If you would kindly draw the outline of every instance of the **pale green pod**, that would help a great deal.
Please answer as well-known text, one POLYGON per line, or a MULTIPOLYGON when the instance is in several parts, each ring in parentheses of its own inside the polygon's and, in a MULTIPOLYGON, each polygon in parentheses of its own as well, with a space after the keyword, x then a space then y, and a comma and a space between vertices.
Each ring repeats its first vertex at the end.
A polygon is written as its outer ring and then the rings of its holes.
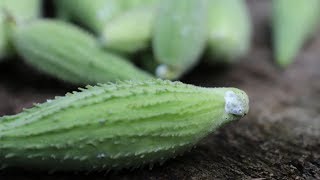
POLYGON ((31 65, 46 73, 65 81, 77 84, 92 84, 118 80, 123 80, 136 79, 138 80, 151 78, 151 76, 141 70, 138 69, 128 61, 120 57, 102 50, 98 45, 93 36, 79 28, 70 24, 59 21, 46 19, 48 20, 39 20, 24 26, 20 26, 15 29, 13 36, 15 46, 19 54, 31 65))
POLYGON ((101 33, 105 23, 112 19, 116 15, 122 11, 122 6, 119 0, 93 0, 95 1, 89 0, 56 0, 55 2, 58 10, 59 16, 63 16, 64 19, 71 19, 85 26, 90 29, 96 33, 101 33))
POLYGON ((275 59, 278 64, 283 67, 287 66, 292 63, 294 59, 302 47, 304 43, 315 31, 319 25, 320 19, 320 0, 272 0, 273 26, 273 40, 275 51, 275 59))
POLYGON ((40 16, 41 12, 41 4, 42 6, 41 0, 29 0, 25 1, 17 0, 0 0, 0 11, 7 11, 15 20, 18 24, 21 21, 31 20, 36 18, 40 16))
POLYGON ((127 10, 140 6, 148 5, 153 3, 157 0, 93 0, 95 1, 89 0, 57 0, 55 1, 58 11, 58 16, 62 17, 62 19, 70 19, 79 23, 85 26, 99 35, 105 31, 105 25, 113 18, 127 10))
POLYGON ((144 6, 142 7, 134 8, 123 13, 114 18, 108 23, 106 24, 103 32, 101 36, 102 43, 105 48, 118 52, 125 53, 132 53, 146 48, 149 44, 151 37, 151 33, 153 25, 155 12, 155 6, 144 6))
POLYGON ((166 71, 160 71, 159 77, 164 78, 174 79, 178 78, 192 67, 198 62, 199 58, 205 47, 207 36, 207 0, 164 0, 160 2, 159 9, 155 18, 153 34, 153 48, 157 61, 165 66, 166 71), (167 72, 171 72, 169 76, 167 72))
POLYGON ((132 168, 164 161, 182 153, 193 146, 200 140, 210 133, 226 123, 239 119, 248 113, 248 97, 243 91, 233 88, 205 88, 188 85, 182 83, 159 80, 144 81, 135 81, 120 82, 116 84, 100 85, 69 94, 64 97, 59 97, 54 100, 50 100, 33 108, 24 110, 21 114, 0 118, 0 162, 5 167, 18 167, 34 169, 69 171, 97 171, 109 169, 132 168))
POLYGON ((208 8, 208 26, 209 30, 208 35, 209 35, 208 40, 209 52, 212 57, 212 61, 220 60, 222 62, 232 62, 245 55, 249 51, 250 47, 252 27, 251 21, 247 6, 245 0, 210 0, 208 8))
POLYGON ((32 20, 40 16, 41 5, 41 1, 39 0, 0 0, 0 59, 11 55, 13 52, 11 44, 10 33, 10 26, 12 23, 16 23, 17 24, 32 20), (14 21, 14 22, 10 22, 10 21, 14 21))

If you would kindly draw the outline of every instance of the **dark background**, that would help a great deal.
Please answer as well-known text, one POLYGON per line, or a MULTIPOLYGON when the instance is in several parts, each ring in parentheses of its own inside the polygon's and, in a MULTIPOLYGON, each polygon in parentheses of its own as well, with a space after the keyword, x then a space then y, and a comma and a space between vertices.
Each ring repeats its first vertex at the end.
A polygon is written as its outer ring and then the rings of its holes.
MULTIPOLYGON (((273 63, 270 24, 270 0, 248 0, 249 5, 254 24, 254 36, 251 52, 237 64, 229 68, 211 67, 205 64, 200 65, 182 79, 183 82, 209 87, 222 86, 233 86, 245 90, 250 98, 250 113, 240 121, 229 125, 212 134, 199 143, 196 148, 180 157, 168 161, 161 166, 157 165, 151 170, 147 167, 131 171, 125 170, 116 172, 80 174, 68 173, 59 173, 49 174, 45 172, 33 172, 16 169, 11 169, 0 172, 0 179, 68 179, 72 178, 85 179, 218 179, 320 179, 320 32, 308 42, 296 59, 296 62, 283 71, 273 63)), ((0 115, 6 115, 18 113, 25 107, 31 107, 34 102, 42 102, 57 95, 63 95, 67 92, 76 89, 77 87, 60 81, 36 71, 17 58, 0 64, 0 115)), ((50 2, 46 4, 46 16, 53 16, 50 2)))

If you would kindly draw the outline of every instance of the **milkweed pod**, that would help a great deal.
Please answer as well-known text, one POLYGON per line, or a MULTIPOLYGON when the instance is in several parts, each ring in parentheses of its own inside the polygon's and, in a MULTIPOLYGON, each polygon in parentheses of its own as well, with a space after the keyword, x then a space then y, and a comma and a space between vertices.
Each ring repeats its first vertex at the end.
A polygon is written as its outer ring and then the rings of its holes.
POLYGON ((149 44, 151 37, 151 33, 154 21, 155 6, 143 6, 126 11, 118 16, 114 18, 108 23, 105 26, 104 31, 102 34, 102 45, 108 49, 118 52, 125 53, 132 53, 146 48, 149 44))
POLYGON ((140 6, 145 6, 150 5, 156 2, 158 0, 92 0, 56 0, 55 2, 59 16, 66 20, 72 20, 77 22, 85 26, 89 29, 93 31, 100 36, 106 29, 105 25, 111 20, 124 12, 133 8, 136 8, 140 6))
POLYGON ((171 75, 164 74, 158 77, 164 78, 169 77, 172 79, 177 79, 190 69, 198 62, 199 58, 205 47, 207 36, 207 0, 164 0, 159 3, 159 9, 158 9, 153 30, 153 40, 152 44, 154 53, 157 60, 161 65, 167 66, 171 75))
POLYGON ((252 26, 249 14, 248 9, 244 0, 209 0, 208 13, 209 17, 208 20, 209 36, 208 40, 209 52, 212 57, 210 61, 213 62, 219 60, 222 62, 232 62, 237 60, 248 52, 250 48, 252 26))
POLYGON ((113 84, 94 86, 90 86, 80 92, 76 92, 36 106, 17 115, 1 117, 0 122, 0 160, 3 165, 11 167, 16 166, 26 168, 49 170, 74 171, 87 171, 136 167, 157 162, 162 162, 183 152, 196 144, 201 139, 224 124, 239 119, 249 112, 248 96, 241 90, 234 88, 205 88, 188 85, 182 83, 159 80, 151 80, 149 81, 130 81, 113 84))
POLYGON ((49 74, 62 80, 77 84, 93 84, 119 80, 125 80, 134 79, 139 80, 152 78, 150 75, 139 69, 126 60, 118 56, 100 49, 95 39, 92 35, 73 25, 59 21, 46 19, 48 20, 39 20, 24 26, 20 26, 16 27, 13 36, 15 46, 18 52, 29 64, 45 73, 49 74))
POLYGON ((273 41, 275 50, 274 54, 277 64, 282 67, 285 67, 292 63, 305 42, 315 31, 319 25, 320 19, 320 0, 307 0, 309 1, 301 0, 272 0, 273 20, 273 41))

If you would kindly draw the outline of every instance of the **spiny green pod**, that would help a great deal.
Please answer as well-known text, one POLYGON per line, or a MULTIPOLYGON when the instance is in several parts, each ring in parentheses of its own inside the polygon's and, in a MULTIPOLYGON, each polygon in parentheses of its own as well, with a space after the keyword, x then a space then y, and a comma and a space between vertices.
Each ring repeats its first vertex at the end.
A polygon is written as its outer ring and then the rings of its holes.
POLYGON ((108 23, 105 26, 104 31, 101 36, 103 46, 109 49, 117 52, 128 53, 132 53, 142 49, 145 49, 149 44, 151 38, 152 24, 153 26, 155 6, 144 6, 129 10, 121 14, 114 18, 108 23))
POLYGON ((307 0, 309 1, 301 0, 272 0, 273 18, 273 41, 275 48, 275 59, 279 66, 284 67, 291 64, 306 40, 315 32, 316 28, 319 24, 320 20, 320 0, 307 0))
POLYGON ((172 79, 178 78, 195 65, 198 61, 199 57, 203 51, 205 46, 207 34, 207 0, 164 0, 159 3, 159 9, 155 18, 153 37, 153 48, 157 61, 162 64, 157 71, 158 73, 158 77, 172 79))
POLYGON ((252 27, 249 14, 248 13, 248 9, 244 0, 210 0, 208 8, 208 20, 209 36, 208 41, 209 51, 214 60, 219 60, 229 62, 235 61, 238 58, 244 55, 248 52, 250 47, 251 35, 252 27))
POLYGON ((41 5, 41 1, 39 0, 27 0, 29 1, 23 0, 25 1, 17 0, 0 0, 0 59, 1 59, 8 56, 12 54, 13 49, 12 51, 10 36, 10 32, 11 28, 9 27, 12 22, 7 22, 9 21, 9 17, 18 24, 27 21, 29 21, 36 18, 40 16, 41 5))
POLYGON ((136 79, 138 80, 151 78, 151 76, 135 67, 131 63, 124 59, 100 49, 93 36, 73 25, 59 21, 51 20, 39 20, 24 26, 15 27, 13 37, 15 46, 19 54, 23 56, 26 61, 31 65, 46 73, 66 81, 78 84, 92 84, 118 80, 123 80, 136 79))
POLYGON ((35 169, 69 171, 85 171, 139 167, 145 164, 151 164, 164 161, 181 153, 193 146, 201 139, 224 124, 242 118, 248 111, 248 97, 243 91, 233 88, 205 88, 188 85, 182 83, 159 80, 152 80, 148 81, 131 81, 105 85, 90 86, 80 92, 76 92, 48 101, 33 108, 24 110, 21 114, 2 117, 0 121, 0 161, 3 167, 8 167, 16 166, 35 169))

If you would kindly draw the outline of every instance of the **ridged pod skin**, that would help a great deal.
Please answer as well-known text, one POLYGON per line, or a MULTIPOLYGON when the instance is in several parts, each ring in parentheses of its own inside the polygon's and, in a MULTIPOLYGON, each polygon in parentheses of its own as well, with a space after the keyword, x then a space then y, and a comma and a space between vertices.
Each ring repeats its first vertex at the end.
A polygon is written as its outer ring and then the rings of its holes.
POLYGON ((0 0, 0 59, 4 58, 11 55, 13 52, 11 45, 10 32, 10 25, 9 18, 12 18, 11 22, 12 21, 16 21, 13 23, 17 23, 17 24, 32 20, 40 16, 41 5, 41 1, 39 0, 29 0, 25 1, 17 0, 0 0))
POLYGON ((206 0, 163 0, 159 2, 159 8, 155 18, 155 21, 153 31, 153 49, 156 59, 163 65, 160 67, 165 67, 158 71, 157 75, 161 78, 174 79, 178 78, 191 68, 198 62, 199 58, 205 47, 207 36, 207 6, 208 4, 206 0))
POLYGON ((222 62, 233 62, 244 55, 249 51, 250 46, 252 26, 248 9, 244 0, 210 0, 208 8, 208 20, 209 36, 208 41, 209 51, 212 57, 210 62, 214 62, 218 60, 222 62))
POLYGON ((157 0, 96 0, 92 1, 84 0, 57 0, 55 1, 58 11, 58 15, 64 19, 69 19, 77 22, 85 26, 99 35, 103 33, 105 29, 105 26, 110 20, 124 12, 132 8, 137 8, 135 7, 151 4, 157 0))
POLYGON ((142 7, 134 8, 125 12, 114 18, 108 23, 105 26, 104 31, 101 36, 103 46, 104 46, 108 49, 118 52, 123 53, 132 53, 146 48, 149 44, 151 37, 152 28, 154 20, 155 10, 155 6, 144 6, 142 7))
POLYGON ((136 67, 126 60, 120 57, 102 50, 96 42, 94 37, 86 32, 77 27, 70 24, 54 20, 37 20, 25 26, 20 26, 16 28, 13 35, 14 44, 18 52, 29 64, 50 75, 75 84, 93 84, 119 80, 127 80, 132 79, 140 80, 152 78, 151 76, 136 67))
POLYGON ((275 48, 275 59, 278 65, 282 67, 286 67, 294 61, 294 59, 302 47, 304 43, 316 30, 319 25, 320 19, 320 0, 272 0, 273 28, 273 41, 275 48))
POLYGON ((113 84, 94 86, 90 86, 80 92, 74 92, 39 105, 33 108, 24 110, 21 114, 2 117, 0 121, 0 161, 3 167, 20 167, 34 169, 68 171, 85 171, 128 168, 132 168, 164 161, 181 153, 193 146, 206 135, 224 124, 242 118, 248 111, 248 97, 243 91, 233 88, 204 88, 186 84, 161 80, 152 80, 148 81, 130 81, 113 84))

